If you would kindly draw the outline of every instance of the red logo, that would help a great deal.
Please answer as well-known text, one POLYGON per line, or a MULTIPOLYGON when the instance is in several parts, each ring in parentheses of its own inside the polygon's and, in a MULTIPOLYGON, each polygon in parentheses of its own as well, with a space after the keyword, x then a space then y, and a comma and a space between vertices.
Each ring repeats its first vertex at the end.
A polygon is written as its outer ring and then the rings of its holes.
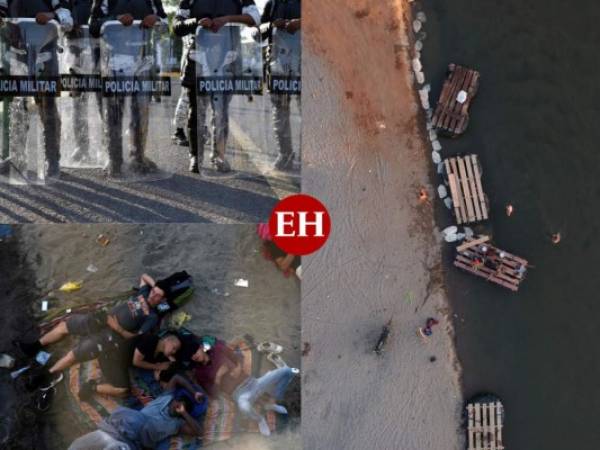
POLYGON ((278 203, 272 212, 269 221, 269 227, 273 241, 279 248, 287 253, 301 256, 315 252, 323 246, 329 237, 331 226, 331 219, 325 206, 318 200, 311 196, 303 194, 297 194, 285 198, 278 203))

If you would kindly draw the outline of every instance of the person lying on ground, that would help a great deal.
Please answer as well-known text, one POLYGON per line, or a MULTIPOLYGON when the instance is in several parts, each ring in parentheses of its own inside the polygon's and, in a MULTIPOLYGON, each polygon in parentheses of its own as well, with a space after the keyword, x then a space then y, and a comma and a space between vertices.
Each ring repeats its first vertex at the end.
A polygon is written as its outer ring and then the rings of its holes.
POLYGON ((191 398, 183 394, 178 394, 177 387, 182 387, 198 401, 202 398, 203 394, 195 390, 189 381, 179 376, 174 376, 169 383, 166 391, 139 411, 124 407, 119 407, 114 411, 98 425, 98 430, 91 432, 75 440, 68 450, 88 450, 103 449, 138 450, 156 448, 167 439, 180 433, 192 436, 200 436, 202 432, 202 427, 190 414, 192 403, 191 398))
POLYGON ((244 373, 241 360, 223 341, 217 340, 208 350, 205 342, 192 343, 185 348, 188 354, 182 357, 195 361, 196 365, 193 370, 194 375, 193 379, 205 390, 211 398, 223 394, 233 399, 242 413, 251 419, 257 422, 261 433, 266 436, 270 435, 270 430, 265 417, 258 412, 254 405, 259 405, 266 410, 270 410, 283 414, 287 414, 287 409, 271 400, 261 401, 266 397, 281 399, 287 386, 294 376, 299 373, 298 369, 287 367, 282 367, 268 372, 257 379, 244 373))
POLYGON ((22 352, 31 357, 46 346, 60 341, 70 335, 81 336, 79 343, 48 370, 42 369, 33 381, 34 385, 54 384, 62 378, 62 371, 76 364, 98 358, 102 368, 107 369, 111 373, 113 381, 118 381, 119 386, 109 382, 92 387, 96 392, 114 396, 125 396, 128 391, 128 383, 127 368, 129 364, 117 364, 127 360, 130 350, 130 339, 150 331, 160 322, 155 308, 166 300, 165 292, 169 287, 164 280, 156 282, 148 274, 143 274, 140 280, 140 288, 137 295, 122 303, 118 304, 108 311, 96 311, 91 313, 73 315, 64 320, 34 343, 15 342, 22 352), (121 366, 117 371, 108 367, 116 368, 121 366))
POLYGON ((145 334, 140 336, 135 339, 135 345, 133 357, 133 366, 142 369, 157 371, 167 370, 172 364, 176 362, 176 356, 181 347, 181 342, 176 334, 169 332, 162 334, 145 334))

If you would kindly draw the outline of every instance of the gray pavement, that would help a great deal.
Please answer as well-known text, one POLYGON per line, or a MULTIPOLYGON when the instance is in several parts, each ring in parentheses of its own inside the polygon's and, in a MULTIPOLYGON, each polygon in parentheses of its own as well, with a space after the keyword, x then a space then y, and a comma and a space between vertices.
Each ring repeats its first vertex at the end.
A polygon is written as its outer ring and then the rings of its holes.
MULTIPOLYGON (((147 177, 133 176, 130 172, 121 180, 107 179, 101 168, 101 162, 86 168, 78 167, 63 168, 61 178, 40 184, 24 184, 18 175, 10 182, 5 178, 0 178, 0 223, 102 222, 137 223, 203 222, 224 223, 256 222, 265 219, 279 199, 299 191, 300 185, 299 163, 296 171, 284 173, 270 169, 277 153, 271 126, 271 103, 268 95, 233 98, 230 109, 230 135, 227 154, 234 171, 229 174, 219 174, 209 167, 210 149, 206 148, 204 169, 200 175, 187 173, 187 148, 172 144, 170 137, 173 132, 172 119, 179 93, 177 81, 174 85, 173 96, 151 104, 151 115, 146 155, 158 164, 160 171, 147 177)), ((68 158, 75 148, 72 120, 73 115, 72 100, 66 96, 59 99, 62 122, 62 164, 70 166, 68 158)), ((102 140, 95 98, 90 98, 89 107, 91 149, 102 149, 102 140)), ((40 139, 40 122, 35 118, 31 120, 27 147, 31 159, 39 159, 40 139)), ((300 148, 300 113, 296 102, 292 102, 292 116, 294 145, 297 156, 300 148)), ((124 130, 124 154, 127 161, 128 134, 127 127, 129 120, 127 115, 123 118, 124 130)))

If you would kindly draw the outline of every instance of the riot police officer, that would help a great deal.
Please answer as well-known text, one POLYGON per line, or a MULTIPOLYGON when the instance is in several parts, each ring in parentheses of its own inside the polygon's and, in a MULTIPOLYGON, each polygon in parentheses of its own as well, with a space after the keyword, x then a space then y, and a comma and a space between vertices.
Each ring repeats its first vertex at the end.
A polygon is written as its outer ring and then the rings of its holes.
MULTIPOLYGON (((72 92, 73 102, 73 109, 72 122, 73 132, 75 139, 76 148, 72 155, 73 162, 84 162, 90 159, 89 150, 89 137, 88 114, 87 110, 89 95, 84 92, 72 92)), ((82 26, 88 25, 90 19, 93 0, 70 0, 71 13, 74 21, 74 25, 73 29, 67 36, 67 44, 77 60, 76 63, 80 63, 83 51, 82 44, 83 33, 81 29, 82 26)), ((92 48, 92 56, 95 67, 99 72, 99 47, 92 48)), ((96 92, 96 97, 101 115, 102 113, 101 94, 96 92)), ((91 43, 85 43, 86 46, 91 43)))
MULTIPOLYGON (((131 26, 134 20, 141 20, 142 28, 152 28, 160 21, 166 22, 167 17, 162 4, 162 0, 94 0, 90 21, 90 33, 95 37, 100 37, 103 23, 110 20, 118 20, 125 26, 131 26)), ((144 156, 149 119, 149 99, 142 96, 134 96, 131 100, 131 120, 130 127, 132 147, 132 170, 142 173, 156 170, 156 165, 144 156)), ((105 108, 104 115, 105 128, 109 153, 108 175, 114 177, 120 177, 123 160, 122 135, 122 123, 124 108, 124 97, 104 97, 105 108)))
MULTIPOLYGON (((194 61, 189 56, 182 78, 182 85, 188 88, 190 93, 190 108, 188 124, 190 147, 190 172, 199 173, 203 158, 204 145, 208 137, 206 127, 198 125, 204 123, 207 109, 210 103, 213 116, 212 120, 213 148, 212 162, 220 172, 226 172, 230 170, 229 165, 225 158, 225 151, 228 132, 228 110, 230 95, 214 95, 198 98, 196 83, 196 69, 194 61)), ((174 30, 177 35, 182 37, 195 34, 198 25, 215 32, 228 23, 239 23, 254 27, 260 23, 260 15, 253 0, 181 0, 174 24, 174 30)))
MULTIPOLYGON (((274 166, 278 170, 291 169, 294 157, 292 143, 290 119, 290 104, 293 96, 284 92, 271 92, 273 126, 279 154, 274 166)), ((273 29, 277 29, 277 33, 297 33, 301 27, 301 0, 269 0, 266 5, 260 23, 269 25, 268 32, 269 41, 272 49, 272 37, 273 29)), ((269 52, 269 63, 279 56, 269 52)), ((300 95, 294 95, 297 99, 299 108, 301 108, 300 95)), ((301 58, 300 54, 294 56, 301 58)))
MULTIPOLYGON (((38 24, 45 25, 50 21, 56 19, 65 31, 71 31, 73 23, 68 4, 63 0, 0 0, 0 17, 23 18, 35 18, 38 24)), ((61 123, 55 97, 49 96, 39 96, 34 98, 38 106, 43 127, 43 131, 45 151, 45 173, 47 177, 57 177, 60 173, 60 145, 61 123)), ((54 68, 58 74, 57 46, 54 41, 42 50, 50 55, 50 59, 44 63, 44 74, 50 74, 54 68)), ((13 102, 11 109, 11 114, 19 114, 24 112, 19 109, 26 109, 26 101, 13 102)))

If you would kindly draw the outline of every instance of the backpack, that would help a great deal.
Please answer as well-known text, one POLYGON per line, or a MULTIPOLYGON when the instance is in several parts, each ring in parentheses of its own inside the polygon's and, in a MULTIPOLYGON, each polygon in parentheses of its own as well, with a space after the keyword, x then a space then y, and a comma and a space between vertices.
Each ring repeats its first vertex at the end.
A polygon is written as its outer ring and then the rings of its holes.
POLYGON ((161 317, 183 306, 186 302, 190 300, 194 291, 193 277, 185 271, 181 271, 173 274, 166 279, 171 284, 165 293, 167 301, 162 303, 157 306, 157 312, 161 317))

